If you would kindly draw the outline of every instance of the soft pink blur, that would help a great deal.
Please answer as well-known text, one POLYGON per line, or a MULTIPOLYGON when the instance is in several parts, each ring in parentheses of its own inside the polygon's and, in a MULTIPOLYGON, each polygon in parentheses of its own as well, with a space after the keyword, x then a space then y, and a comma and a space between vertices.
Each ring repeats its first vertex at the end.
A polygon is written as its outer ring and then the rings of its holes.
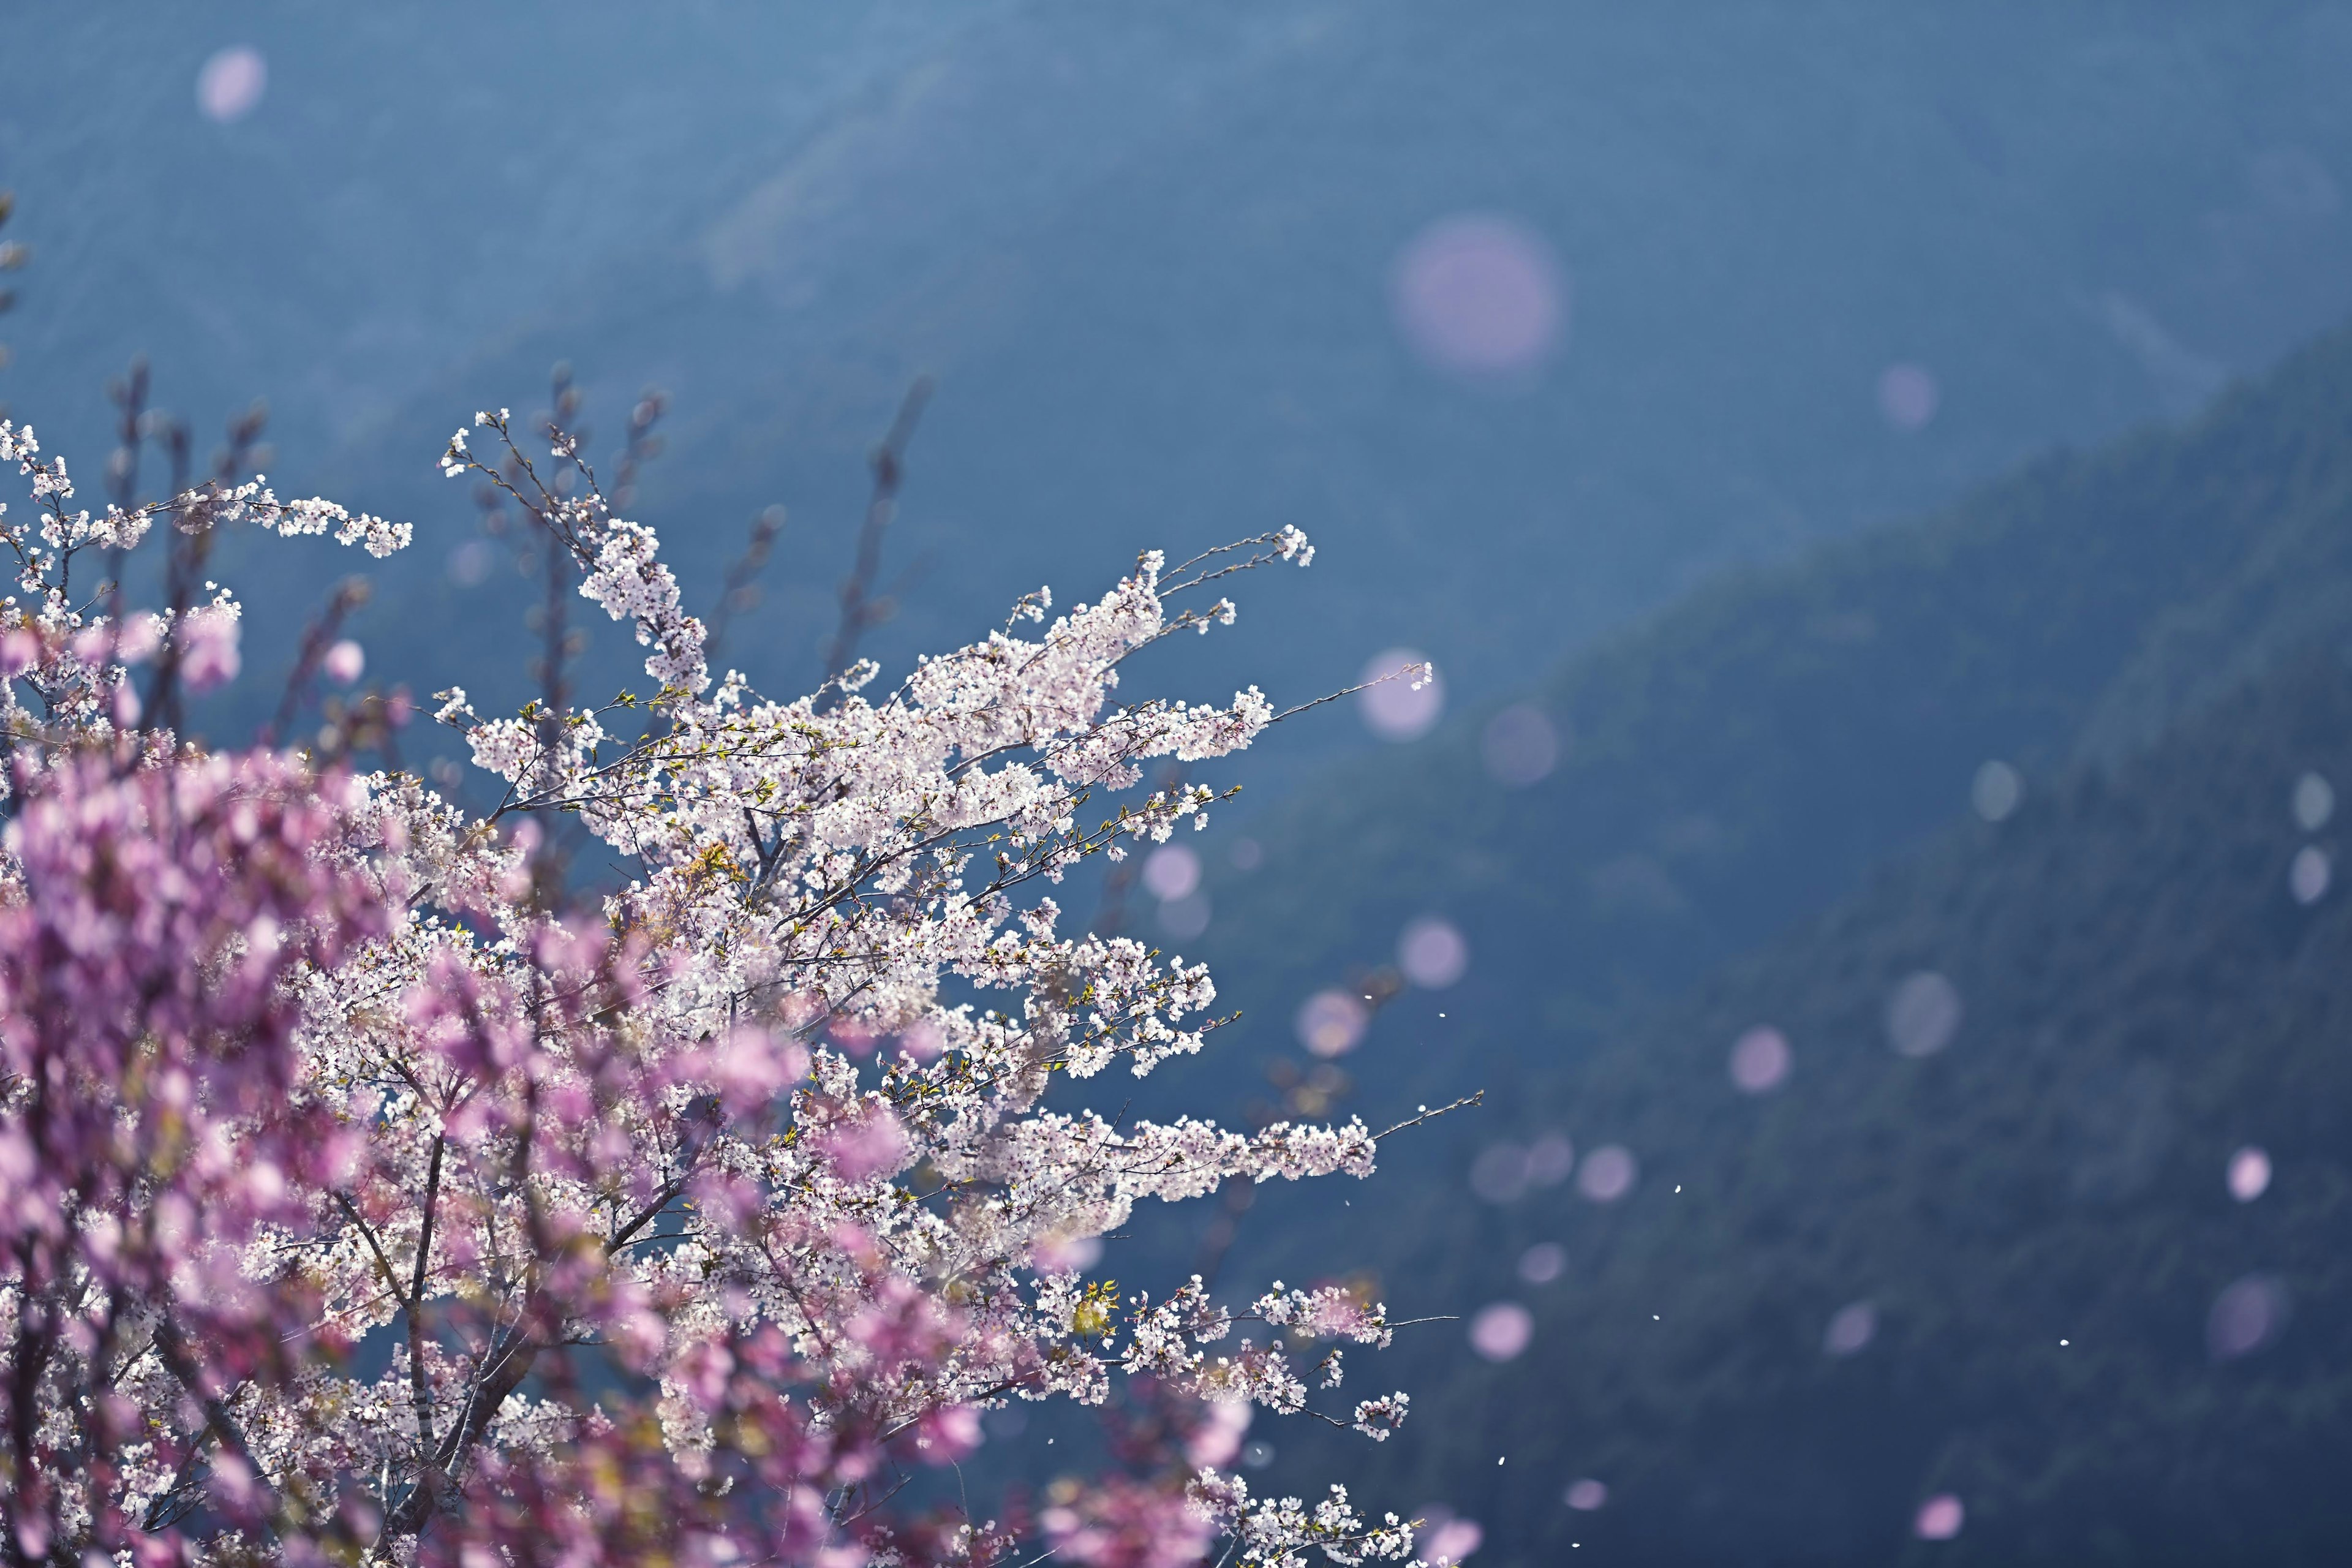
POLYGON ((1367 727, 1383 740, 1402 743, 1418 738, 1436 723, 1444 706, 1444 686, 1424 655, 1413 648, 1393 647, 1380 652, 1365 664, 1359 677, 1360 684, 1368 683, 1356 696, 1367 727), (1398 673, 1412 667, 1420 667, 1414 673, 1398 673))
POLYGON ((340 685, 348 686, 357 682, 364 670, 364 652, 362 645, 353 639, 345 638, 338 641, 329 647, 321 658, 320 668, 327 678, 340 685))
POLYGON ((1339 1057, 1355 1048, 1360 1042, 1369 1022, 1369 1010, 1360 999, 1346 992, 1327 989, 1309 997, 1299 1008, 1295 1018, 1295 1029, 1300 1044, 1312 1054, 1326 1058, 1339 1057))
POLYGON ((1877 400, 1882 416, 1892 427, 1907 433, 1919 430, 1932 421, 1940 405, 1940 391, 1934 374, 1916 363, 1898 363, 1888 365, 1881 374, 1877 386, 1877 400))
POLYGON ((1191 894, 1199 886, 1202 868, 1198 854, 1189 847, 1180 844, 1169 844, 1154 849, 1145 861, 1142 879, 1147 889, 1154 897, 1163 900, 1181 900, 1191 894))
POLYGON ((1099 1239, 1093 1237, 1050 1237, 1043 1239, 1031 1248, 1032 1266, 1040 1272, 1049 1274, 1083 1272, 1099 1260, 1103 1249, 1099 1239))
POLYGON ((1252 1422, 1253 1407, 1247 1401, 1211 1401, 1206 1407, 1204 1418, 1185 1440, 1185 1458, 1192 1468, 1229 1466, 1239 1453, 1243 1438, 1252 1422))
POLYGON ((1565 1271, 1566 1257, 1564 1249, 1557 1244, 1546 1242, 1533 1245, 1522 1254, 1517 1266, 1518 1276, 1529 1284, 1547 1284, 1558 1279, 1565 1271))
POLYGON ((1469 1178, 1473 1192, 1488 1203, 1501 1205, 1516 1201, 1526 1193, 1530 1174, 1528 1152, 1516 1143, 1506 1142, 1488 1146, 1474 1160, 1469 1178))
POLYGON ((1922 1504, 1915 1516, 1914 1532, 1919 1539, 1936 1541, 1951 1540, 1959 1534, 1965 1520, 1965 1509, 1959 1499, 1951 1493, 1942 1493, 1930 1498, 1922 1504))
POLYGON ((187 616, 178 627, 178 639, 182 647, 181 678, 191 692, 201 694, 234 680, 241 668, 239 617, 230 610, 197 609, 187 616))
POLYGON ((1957 1035, 1964 1010, 1958 992, 1950 981, 1938 973, 1922 970, 1908 976, 1896 986, 1888 1002, 1886 1024, 1890 1047, 1902 1056, 1923 1058, 1945 1048, 1957 1035))
POLYGON ((1634 1155, 1623 1146, 1612 1144, 1596 1149, 1586 1155, 1578 1177, 1579 1191, 1589 1200, 1604 1204, 1618 1201, 1633 1190, 1638 1176, 1638 1166, 1634 1155))
POLYGON ((1478 1550, 1483 1542, 1483 1530, 1475 1521, 1456 1517, 1444 1506, 1432 1504, 1414 1510, 1412 1516, 1423 1521, 1423 1529, 1418 1532, 1414 1555, 1423 1563, 1458 1562, 1478 1550))
POLYGON ((1513 1360, 1526 1350, 1532 1334, 1532 1316, 1526 1308, 1515 1302, 1502 1301, 1486 1306, 1473 1318, 1468 1335, 1473 1350, 1483 1358, 1497 1363, 1513 1360))
POLYGON ((268 77, 266 61, 257 49, 240 45, 223 48, 207 58, 199 71, 196 94, 199 110, 208 118, 222 124, 240 120, 258 105, 266 89, 268 77))
POLYGON ((2263 1194, 2271 1183, 2273 1172, 2271 1160, 2263 1149, 2251 1145, 2236 1151, 2228 1163, 2226 1179, 2229 1192, 2239 1203, 2251 1203, 2263 1194))
POLYGON ((1530 704, 1519 704, 1501 710, 1486 726, 1481 736, 1481 757, 1491 778, 1509 788, 1525 788, 1549 775, 1557 765, 1561 749, 1558 729, 1541 710, 1530 704))
POLYGON ((2284 1332, 2288 1318, 2288 1300, 2282 1282, 2267 1275, 2248 1275, 2232 1282, 2219 1294, 2210 1313, 2207 1331, 2209 1350, 2214 1360, 2232 1360, 2265 1347, 2284 1332))
POLYGON ((1565 1501, 1570 1508, 1580 1511, 1594 1511, 1604 1506, 1608 1497, 1608 1489, 1602 1481, 1590 1478, 1577 1479, 1569 1487, 1565 1495, 1565 1501))
POLYGON ((1849 1356, 1867 1346, 1875 1335, 1878 1311, 1870 1300, 1858 1300, 1841 1308, 1831 1319, 1823 1336, 1823 1349, 1828 1354, 1838 1357, 1849 1356))
POLYGON ((1517 377, 1536 369, 1550 355, 1566 331, 1569 284, 1542 239, 1517 220, 1491 215, 1463 215, 1440 221, 1421 232, 1400 255, 1391 278, 1391 303, 1402 333, 1424 362, 1442 371, 1478 378, 1517 377))
POLYGON ((2327 853, 2318 847, 2306 845, 2298 851, 2290 866, 2289 879, 2290 893, 2298 904, 2307 905, 2315 903, 2326 893, 2332 879, 2332 866, 2327 853))
POLYGON ((1530 1184, 1545 1186, 1556 1185, 1569 1177, 1574 1170, 1575 1151, 1572 1142, 1563 1134, 1555 1131, 1541 1134, 1528 1145, 1527 1152, 1527 1173, 1530 1184))
POLYGON ((1752 1095, 1765 1093, 1779 1086, 1786 1078, 1791 1067, 1791 1050, 1785 1036, 1777 1028, 1762 1025, 1744 1032, 1733 1045, 1729 1058, 1729 1072, 1734 1084, 1742 1091, 1752 1095))
POLYGON ((1412 984, 1428 989, 1443 989, 1456 983, 1466 970, 1469 958, 1466 941, 1455 926, 1439 917, 1424 916, 1407 924, 1400 937, 1397 952, 1399 967, 1412 984))

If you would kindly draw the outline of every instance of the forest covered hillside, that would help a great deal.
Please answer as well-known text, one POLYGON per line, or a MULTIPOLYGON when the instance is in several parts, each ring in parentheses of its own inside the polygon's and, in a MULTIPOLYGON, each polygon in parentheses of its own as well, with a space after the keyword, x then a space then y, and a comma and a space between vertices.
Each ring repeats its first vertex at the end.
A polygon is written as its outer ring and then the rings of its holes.
POLYGON ((1355 766, 1310 801, 1275 807, 1247 826, 1264 861, 1243 871, 1213 846, 1205 858, 1213 921, 1196 945, 1274 1046, 1306 994, 1391 961, 1397 932, 1413 917, 1436 912, 1462 928, 1473 956, 1465 979, 1442 997, 1412 993, 1376 1021, 1354 1066, 1385 1092, 1427 1098, 1452 1088, 1464 1054, 1489 1074, 1538 1067, 1602 1037, 1627 1005, 1665 994, 1846 891, 1867 868, 1968 810, 1974 775, 1990 760, 2018 768, 2027 798, 2079 754, 2117 757, 2233 683, 2312 641, 2352 632, 2352 331, 2337 331, 2223 398, 2192 425, 2042 458, 1922 521, 1824 548, 1799 563, 1733 576, 1561 668, 1527 700, 1558 739, 1557 766, 1524 788, 1491 777, 1480 742, 1496 708, 1457 716, 1419 747, 1355 766), (1443 1007, 1487 1044, 1433 1055, 1408 1049, 1443 1007))
POLYGON ((1454 1194, 1397 1184, 1326 1259, 1378 1248, 1381 1279, 1402 1310, 1520 1302, 1533 1313, 1525 1353, 1486 1366, 1446 1324, 1380 1366, 1414 1388, 1417 1431, 1370 1455, 1301 1443, 1386 1494, 1442 1499, 1486 1524, 1494 1563, 1550 1562, 1574 1540, 1635 1562, 1887 1562, 1923 1500, 1946 1491, 1964 1500, 1969 1528, 1937 1562, 2332 1562, 2351 1522, 2338 1463, 2352 1429, 2352 1165, 2341 1131, 2352 1116, 2352 915, 2331 875, 2342 819, 2306 831, 2294 815, 2300 781, 2352 779, 2352 669, 2332 654, 2297 662, 2216 704, 2114 773, 2084 767, 1997 824, 1961 824, 1834 907, 1709 977, 1688 999, 1628 1021, 1591 1055, 1522 1077, 1508 1116, 1637 1154, 1639 1182, 1614 1204, 1543 1186, 1466 1215, 1454 1194), (1763 1026, 1788 1042, 1782 1077, 1751 1094, 1726 1068, 1736 1040, 1763 1026), (1916 975, 1941 975, 1958 1006, 1948 1037, 1919 1055, 1916 975), (1544 1242, 1565 1252, 1558 1279, 1531 1284, 1519 1262, 1544 1242), (1584 1514, 1561 1500, 1576 1479, 1602 1479, 1607 1506, 1584 1514))
MULTIPOLYGON (((1571 1540, 1620 1542, 1634 1562, 1885 1562, 1922 1500, 1945 1489, 1968 1499, 1971 1561, 2197 1561, 2260 1548, 2295 1561, 2346 1521, 2320 1506, 2326 1454, 2352 1437, 2352 1389, 2323 1377, 2352 1303, 2342 1256, 2352 1179, 2332 1133, 2352 1109, 2333 839, 2305 778, 2352 781, 2352 334, 2335 334, 2183 428, 2040 460, 1934 517, 1717 587, 1561 669, 1536 699, 1563 744, 1550 775, 1515 790, 1486 775, 1477 713, 1394 765, 1250 826, 1264 864, 1243 873, 1211 842, 1213 924, 1199 942, 1279 1085, 1335 1085, 1294 1050, 1292 1012, 1318 985, 1378 986, 1407 921, 1436 913, 1467 935, 1468 973, 1444 990, 1406 990, 1373 1017, 1336 1100, 1375 1122, 1483 1087, 1487 1103, 1391 1145, 1373 1197, 1268 1192, 1241 1224, 1236 1279, 1308 1255, 1332 1275, 1368 1271, 1407 1316, 1518 1300, 1534 1313, 1525 1355, 1489 1368, 1454 1325, 1421 1329, 1366 1376, 1414 1389, 1417 1428, 1374 1454, 1304 1443, 1379 1487, 1443 1500, 1485 1521, 1495 1562, 1547 1562, 1571 1540), (1632 1152, 1637 1183, 1613 1205, 1521 1179, 1497 1205, 1493 1171, 1548 1134, 1632 1152), (1924 1060, 1890 1049, 1890 1006, 1908 976, 1944 976, 1958 1027, 1924 1060), (2250 1279, 2231 1311, 2278 1310, 2259 1355, 2215 1361, 2205 1337, 2221 1291, 2250 1279), (1786 1079, 1751 1098, 1728 1075, 1733 1044, 1759 1027, 1780 1031, 1786 1079), (2278 1163, 2279 1190, 2246 1207, 2223 1185, 2233 1151, 2252 1143, 2278 1163), (1823 1352, 1832 1317, 1864 1303, 1876 1335, 1851 1357, 1823 1352), (1528 1247, 1559 1244, 1566 1269, 1540 1288, 1514 1276, 1528 1247), (1971 784, 1991 760, 2022 790, 1970 809, 1971 784), (1574 1478, 1606 1479, 1608 1507, 1587 1516, 1561 1502, 1574 1478)), ((1200 1220, 1145 1223, 1144 1246, 1199 1249, 1200 1220)))

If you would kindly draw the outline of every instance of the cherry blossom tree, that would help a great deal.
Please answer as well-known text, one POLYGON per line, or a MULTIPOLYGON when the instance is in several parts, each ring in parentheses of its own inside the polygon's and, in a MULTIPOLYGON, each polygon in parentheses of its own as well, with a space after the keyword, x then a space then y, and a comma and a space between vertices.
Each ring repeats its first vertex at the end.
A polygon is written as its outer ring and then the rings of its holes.
POLYGON ((240 525, 394 552, 409 528, 222 475, 157 503, 77 510, 66 463, 0 422, 0 458, 30 480, 32 518, 0 517, 20 592, 0 606, 0 711, 9 733, 0 931, 0 1556, 13 1563, 205 1563, 988 1564, 1034 1548, 1091 1565, 1404 1560, 1411 1525, 1349 1500, 1256 1497, 1230 1466, 1246 1406, 1387 1436, 1407 1399, 1339 1397, 1344 1346, 1387 1344, 1394 1326, 1380 1302, 1275 1282, 1244 1310, 1192 1280, 1128 1290, 1084 1268, 1139 1202, 1201 1199, 1229 1181, 1370 1175, 1381 1138, 1361 1121, 1255 1130, 1105 1117, 1077 1085, 1202 1051, 1221 1022, 1208 973, 1132 941, 1069 931, 1053 891, 1072 868, 1199 827, 1221 797, 1204 785, 1140 790, 1148 764, 1227 757, 1281 716, 1254 686, 1216 706, 1122 694, 1121 665, 1142 647, 1234 620, 1218 583, 1313 551, 1291 528, 1169 566, 1153 552, 1098 600, 1056 613, 1042 589, 983 641, 921 662, 887 691, 867 659, 791 702, 714 670, 651 528, 614 514, 569 435, 526 437, 501 410, 452 437, 443 471, 498 487, 577 569, 580 592, 644 646, 650 693, 486 717, 461 689, 437 699, 496 800, 479 811, 355 752, 210 752, 171 722, 180 697, 236 677, 242 609, 226 589, 142 612, 122 604, 123 560, 159 522, 182 544, 240 525), (1103 1404, 1117 1379, 1170 1413, 1159 1461, 1056 1486, 1041 1508, 971 1508, 936 1479, 982 1441, 981 1414, 1016 1400, 1103 1404), (628 872, 593 896, 533 872, 545 820, 573 821, 628 872))

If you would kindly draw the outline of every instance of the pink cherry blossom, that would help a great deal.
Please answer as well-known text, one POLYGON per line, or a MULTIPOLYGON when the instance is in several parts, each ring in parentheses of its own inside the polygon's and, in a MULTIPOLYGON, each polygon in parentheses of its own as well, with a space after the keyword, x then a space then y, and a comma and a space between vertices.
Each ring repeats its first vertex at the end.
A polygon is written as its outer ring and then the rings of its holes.
MULTIPOLYGON (((582 593, 642 648, 651 697, 487 719, 455 688, 436 703, 502 805, 479 816, 406 772, 316 767, 271 752, 206 751, 139 719, 131 666, 165 696, 235 679, 243 607, 226 587, 163 614, 100 612, 65 589, 71 554, 238 524, 393 552, 407 525, 226 479, 95 517, 30 431, 0 420, 0 457, 31 479, 34 516, 0 521, 22 570, 0 629, 12 812, 0 849, 0 1304, 9 1549, 56 1563, 402 1562, 430 1568, 776 1563, 986 1568, 1045 1545, 1072 1563, 1178 1568, 1223 1544, 1244 1565, 1409 1558, 1412 1527, 1347 1496, 1255 1498, 1229 1464, 1252 1412, 1317 1417, 1381 1441, 1408 1414, 1403 1393, 1339 1396, 1343 1355, 1391 1342, 1387 1306, 1341 1286, 1270 1287, 1244 1311, 1213 1302, 1199 1278, 1122 1289, 1087 1274, 1140 1203, 1202 1198, 1229 1183, 1371 1175, 1381 1142, 1363 1122, 1232 1129, 1094 1110, 1089 1080, 1208 1051, 1222 1016, 1211 975, 1134 941, 1069 928, 1054 889, 1085 862, 1161 849, 1220 800, 1211 784, 1146 785, 1162 759, 1197 769, 1246 748, 1278 715, 1255 686, 1207 705, 1129 692, 1123 661, 1173 635, 1232 623, 1210 582, 1313 554, 1287 527, 1171 567, 1154 552, 1091 604, 1027 595, 1002 630, 880 685, 870 665, 791 701, 714 675, 653 529, 614 515, 595 485, 507 491, 577 570, 582 593), (895 1500, 908 1477, 972 1453, 989 1413, 1020 1399, 1105 1405, 1119 1381, 1170 1417, 1122 1449, 1135 1471, 1055 1482, 1043 1506, 909 1508, 895 1500), (627 876, 562 906, 547 821, 574 822, 627 876)), ((444 472, 510 485, 457 434, 444 472)), ((364 662, 345 641, 320 666, 348 685, 364 662)), ((520 456, 504 410, 470 426, 520 456)), ((577 442, 553 432, 551 462, 578 463, 577 442)))

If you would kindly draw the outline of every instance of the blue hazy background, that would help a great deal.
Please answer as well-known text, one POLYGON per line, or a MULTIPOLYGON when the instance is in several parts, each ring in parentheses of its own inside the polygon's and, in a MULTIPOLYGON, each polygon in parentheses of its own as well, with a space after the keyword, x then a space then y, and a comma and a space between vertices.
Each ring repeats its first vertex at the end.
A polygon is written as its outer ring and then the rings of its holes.
MULTIPOLYGON (((1102 912, 1213 962, 1244 1022, 1161 1093, 1223 1115, 1396 1115, 1483 1086, 1489 1103, 1400 1143, 1374 1189, 1149 1217, 1108 1258, 1124 1280, 1212 1262, 1236 1290, 1283 1269, 1372 1280, 1401 1314, 1453 1314, 1351 1378, 1414 1391, 1414 1422, 1377 1452, 1260 1423, 1248 1453, 1274 1486, 1341 1474, 1389 1507, 1423 1507, 1483 1562, 2336 1561, 2351 1523, 2331 1461, 2352 1437, 2352 1074, 2332 797, 2352 779, 2352 5, 1412 5, 962 3, 172 7, 19 0, 0 75, 0 173, 24 243, 0 397, 94 482, 112 439, 105 379, 147 355, 158 401, 206 434, 257 395, 269 402, 272 481, 415 522, 414 550, 379 565, 312 545, 232 549, 220 570, 257 606, 245 679, 209 712, 222 733, 268 710, 306 609, 361 567, 370 679, 520 701, 534 593, 433 460, 475 407, 544 408, 551 363, 572 365, 600 460, 646 386, 671 398, 635 502, 704 601, 762 507, 790 518, 728 658, 780 693, 815 679, 866 493, 865 456, 915 375, 937 378, 885 555, 900 609, 866 645, 888 668, 982 632, 1035 584, 1089 597, 1145 548, 1192 549, 1297 522, 1321 550, 1310 574, 1245 582, 1241 626, 1142 672, 1200 698, 1255 679, 1285 703, 1352 681, 1384 649, 1433 656, 1443 697, 1321 710, 1210 780, 1247 784, 1249 804, 1102 912)), ((587 691, 631 680, 632 650, 608 633, 587 658, 587 691)), ((996 1425, 1003 1474, 1049 1474, 1036 1435, 996 1425)))

